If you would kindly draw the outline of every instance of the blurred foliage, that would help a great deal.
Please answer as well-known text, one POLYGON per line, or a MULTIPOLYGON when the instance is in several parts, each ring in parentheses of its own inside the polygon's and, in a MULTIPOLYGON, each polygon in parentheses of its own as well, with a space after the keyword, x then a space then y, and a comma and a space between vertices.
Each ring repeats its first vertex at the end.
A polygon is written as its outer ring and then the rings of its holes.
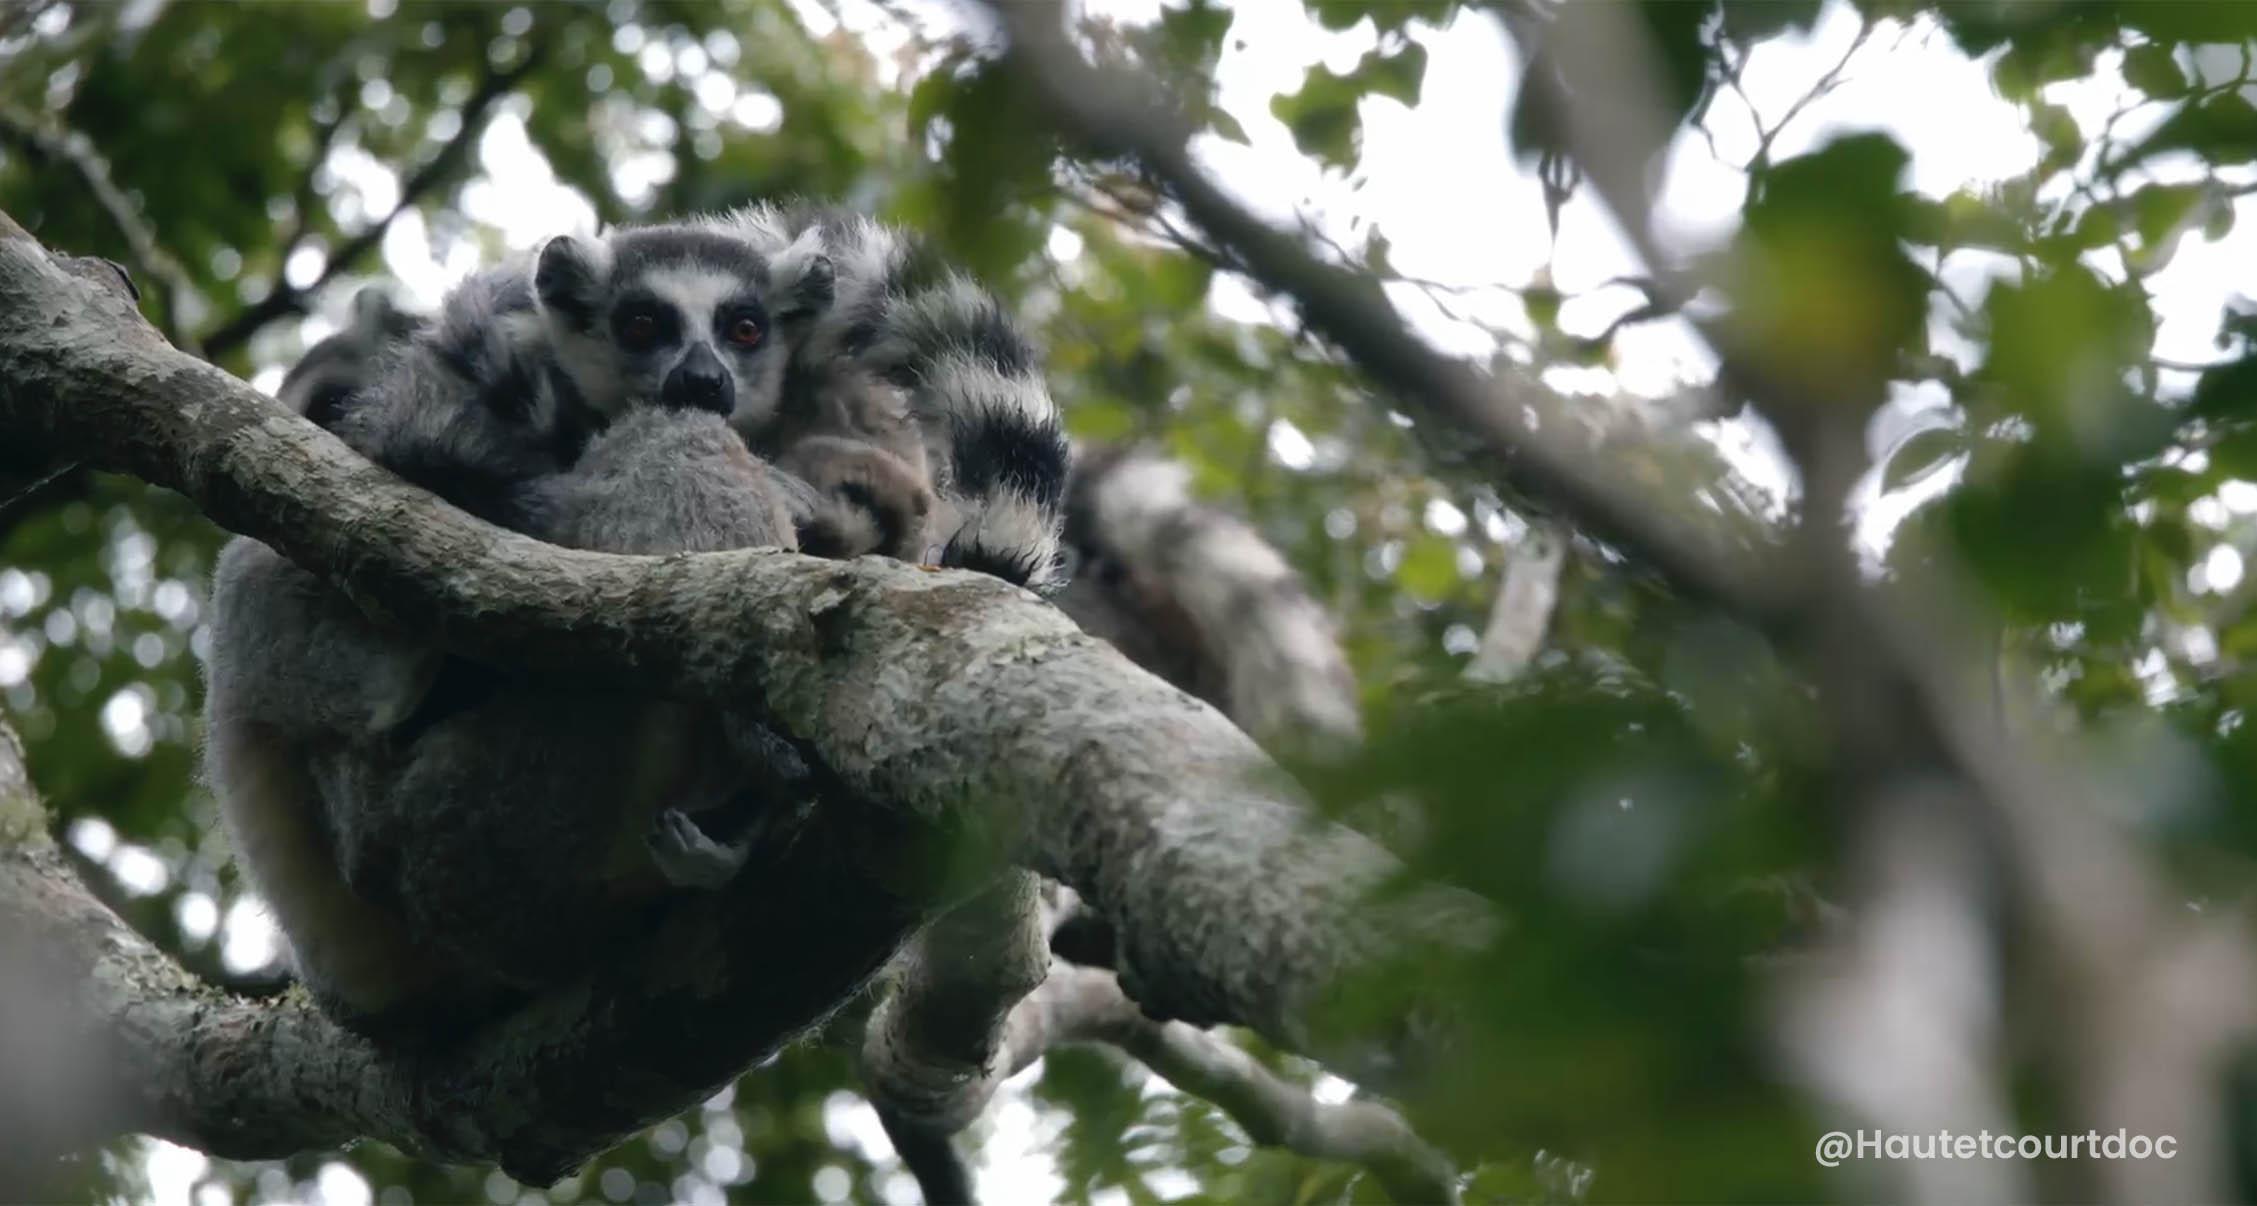
MULTIPOLYGON (((1576 540, 1543 657, 1521 680, 1476 692, 1454 681, 1530 512, 1458 433, 1372 388, 1292 322, 1235 323, 1208 306, 1231 258, 1182 228, 1133 164, 1066 153, 1017 82, 910 11, 881 43, 783 0, 591 0, 214 4, 45 0, 0 17, 0 206, 49 244, 133 267, 151 316, 246 377, 286 363, 360 282, 388 273, 377 247, 497 250, 502 236, 475 193, 504 131, 517 131, 605 223, 793 194, 835 198, 928 232, 1039 328, 1078 436, 1155 441, 1285 550, 1341 625, 1376 727, 1368 749, 1320 781, 1322 803, 1386 838, 1420 870, 1489 894, 1512 918, 1512 939, 1469 991, 1484 1024, 1420 1123, 1466 1158, 1479 1200, 1811 1200, 1830 1188, 1804 1154, 1816 1130, 1768 1061, 1755 959, 1801 936, 1839 870, 1810 692, 1756 634, 1682 603, 1600 544, 1576 540), (177 292, 153 280, 75 162, 38 134, 83 141, 180 271, 177 292)), ((1919 24, 1979 56, 2042 148, 2027 173, 1937 198, 1905 187, 1906 149, 1875 133, 1776 155, 1769 130, 1748 163, 1743 226, 1719 255, 1729 321, 1814 387, 1847 369, 1891 381, 1869 485, 1921 500, 1875 572, 1964 565, 1997 609, 2001 662, 2043 675, 2058 710, 2024 721, 2085 732, 2103 771, 2143 785, 2138 830, 2172 855, 2191 901, 2245 896, 2257 850, 2257 673, 2257 576, 2238 572, 2257 545, 2257 303, 2220 315, 2213 362, 2160 364, 2148 277, 2233 230, 2257 168, 2256 6, 2240 1, 1950 4, 1857 0, 1866 21, 1919 24), (2122 79, 2121 120, 2080 125, 2057 89, 2102 74, 2122 79), (1954 291, 1962 264, 1990 267, 1978 297, 1954 291)), ((244 901, 193 766, 204 582, 221 535, 174 496, 110 477, 73 475, 0 513, 0 689, 43 789, 99 891, 202 973, 260 992, 275 978, 223 950, 244 901)), ((546 1193, 550 1201, 907 1201, 914 1192, 853 1093, 849 1041, 835 1036, 800 1047, 546 1193)), ((1026 1093, 972 1136, 1047 1153, 1070 1200, 1367 1201, 1381 1194, 1356 1170, 1256 1148, 1210 1105, 1159 1091, 1109 1051, 1054 1052, 1026 1093)), ((1369 34, 1361 55, 1318 63, 1268 104, 1301 152, 1338 174, 1358 171, 1370 104, 1420 101, 1433 28, 1492 16, 1458 0, 1307 0, 1317 26, 1369 34)), ((1673 118, 1702 123, 1760 43, 1810 32, 1818 0, 1647 0, 1634 6, 1673 118)), ((1620 466, 1732 515, 1780 509, 1715 450, 1705 409, 1568 397, 1559 417, 1623 448, 1620 466)), ((516 1200, 519 1188, 487 1170, 437 1169, 371 1146, 269 1165, 213 1164, 205 1177, 241 1200, 303 1196, 339 1161, 373 1185, 377 1202, 516 1200)), ((1174 81, 1173 104, 1220 140, 1248 139, 1214 97, 1217 63, 1240 43, 1229 8, 1195 0, 1098 40, 1174 81)), ((1608 366, 1619 325, 1670 318, 1657 300, 1594 335, 1547 277, 1518 284, 1492 368, 1533 383, 1555 366, 1608 366)), ((1564 136, 1532 90, 1497 120, 1518 153, 1543 160, 1564 136)), ((94 1194, 139 1197, 141 1147, 127 1142, 87 1168, 94 1194)), ((1385 230, 1365 226, 1361 245, 1327 249, 1398 287, 1385 230)))

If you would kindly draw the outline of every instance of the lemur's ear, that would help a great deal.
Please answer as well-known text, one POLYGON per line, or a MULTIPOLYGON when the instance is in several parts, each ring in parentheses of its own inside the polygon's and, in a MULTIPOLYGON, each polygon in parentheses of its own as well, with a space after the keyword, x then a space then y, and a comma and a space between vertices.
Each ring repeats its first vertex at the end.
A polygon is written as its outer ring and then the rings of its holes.
POLYGON ((541 307, 580 331, 593 330, 612 267, 610 249, 601 242, 565 234, 548 240, 538 252, 534 274, 534 290, 541 307))
POLYGON ((779 319, 786 321, 804 320, 826 311, 834 299, 836 275, 833 262, 823 249, 818 229, 810 228, 791 244, 773 256, 770 262, 771 280, 776 299, 775 308, 779 319))
POLYGON ((828 309, 833 299, 835 290, 835 269, 828 256, 818 254, 810 259, 787 296, 789 302, 781 308, 781 317, 787 320, 810 318, 828 309))

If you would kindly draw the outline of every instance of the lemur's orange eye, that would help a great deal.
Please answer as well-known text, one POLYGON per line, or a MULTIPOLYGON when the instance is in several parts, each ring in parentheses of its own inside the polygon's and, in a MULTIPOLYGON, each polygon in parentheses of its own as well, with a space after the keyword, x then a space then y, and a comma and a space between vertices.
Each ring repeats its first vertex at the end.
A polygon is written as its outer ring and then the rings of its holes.
POLYGON ((626 319, 621 328, 621 335, 632 344, 647 344, 655 340, 658 332, 658 323, 654 317, 646 313, 632 315, 626 319))
POLYGON ((750 315, 739 315, 728 322, 725 329, 726 336, 731 342, 743 347, 751 347, 758 344, 764 336, 765 328, 758 319, 750 315))

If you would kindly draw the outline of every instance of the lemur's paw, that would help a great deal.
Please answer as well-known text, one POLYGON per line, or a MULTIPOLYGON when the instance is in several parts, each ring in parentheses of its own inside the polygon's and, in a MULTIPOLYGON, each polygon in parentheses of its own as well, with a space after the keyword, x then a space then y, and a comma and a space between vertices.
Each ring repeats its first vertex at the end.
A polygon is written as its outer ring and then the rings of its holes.
POLYGON ((750 843, 734 845, 719 842, 710 837, 685 812, 670 807, 659 814, 646 841, 661 877, 674 886, 713 890, 724 887, 744 865, 749 855, 750 843))
POLYGON ((910 464, 873 444, 833 437, 805 439, 781 464, 807 482, 820 497, 813 515, 799 530, 801 550, 812 555, 842 558, 874 553, 906 561, 919 560, 925 548, 935 499, 928 483, 910 464))

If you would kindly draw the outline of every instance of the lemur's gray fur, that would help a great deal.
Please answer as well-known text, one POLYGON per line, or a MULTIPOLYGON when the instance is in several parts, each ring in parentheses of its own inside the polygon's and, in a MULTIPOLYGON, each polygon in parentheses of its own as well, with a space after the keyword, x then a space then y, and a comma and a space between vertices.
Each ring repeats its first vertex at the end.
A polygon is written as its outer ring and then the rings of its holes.
POLYGON ((850 365, 831 365, 795 374, 795 387, 779 417, 759 432, 754 446, 811 489, 812 505, 797 520, 802 551, 818 556, 844 557, 873 552, 907 561, 932 562, 942 555, 934 546, 940 514, 924 442, 904 392, 850 365))
MULTIPOLYGON (((208 771, 241 858, 290 940, 302 978, 333 1015, 372 1034, 441 1037, 514 996, 554 986, 612 957, 674 890, 725 881, 745 852, 712 840, 690 816, 725 817, 749 830, 786 822, 800 804, 804 765, 756 721, 640 694, 560 689, 446 656, 424 642, 374 626, 335 590, 259 543, 237 539, 223 551, 214 580, 215 621, 207 700, 208 771)), ((781 345, 731 350, 715 387, 709 322, 681 314, 672 348, 651 350, 646 382, 623 389, 608 417, 551 379, 528 263, 481 272, 455 291, 435 321, 397 336, 382 322, 358 323, 340 339, 376 337, 366 383, 343 394, 332 428, 361 453, 486 519, 558 543, 606 551, 655 553, 794 544, 790 490, 726 423, 742 384, 780 381, 781 345)), ((333 345, 283 391, 301 406, 311 402, 315 377, 343 380, 353 359, 333 345)), ((701 249, 696 240, 645 248, 654 263, 694 263, 701 249)))
MULTIPOLYGON (((806 772, 788 745, 755 723, 646 699, 536 691, 373 628, 337 594, 259 545, 239 540, 222 555, 212 689, 212 768, 247 863, 277 909, 324 1004, 364 1027, 391 1021, 412 1034, 603 958, 669 885, 717 886, 742 856, 710 839, 713 800, 786 826, 806 772), (495 869, 546 868, 538 882, 492 891, 495 869)), ((852 217, 758 208, 701 224, 770 254, 761 296, 787 298, 774 337, 790 356, 784 375, 732 374, 727 408, 740 436, 784 471, 769 473, 807 551, 911 553, 880 499, 915 495, 896 483, 865 486, 827 466, 894 466, 917 487, 938 478, 933 532, 955 531, 950 558, 1040 583, 1053 564, 1064 448, 1053 409, 1017 334, 985 295, 929 264, 900 236, 852 217)), ((642 413, 690 351, 633 375, 596 341, 568 371, 533 286, 535 259, 469 281, 435 322, 400 313, 379 293, 363 293, 348 328, 310 350, 283 382, 281 397, 384 463, 489 518, 554 540, 627 550, 788 541, 785 526, 738 450, 704 414, 642 413), (655 494, 643 483, 682 477, 655 494)), ((1143 455, 1101 449, 1076 472, 1069 533, 1083 569, 1059 603, 1077 620, 1270 740, 1355 738, 1354 686, 1329 625, 1287 565, 1245 524, 1190 500, 1180 468, 1143 455)), ((611 242, 557 244, 550 291, 593 314, 637 276, 611 242)), ((675 405, 716 407, 675 390, 675 405)))
POLYGON ((409 338, 426 326, 423 318, 398 309, 389 294, 379 287, 361 289, 353 298, 350 319, 343 330, 308 349, 287 373, 276 394, 285 405, 323 427, 333 429, 351 399, 373 379, 375 363, 393 345, 409 338))

